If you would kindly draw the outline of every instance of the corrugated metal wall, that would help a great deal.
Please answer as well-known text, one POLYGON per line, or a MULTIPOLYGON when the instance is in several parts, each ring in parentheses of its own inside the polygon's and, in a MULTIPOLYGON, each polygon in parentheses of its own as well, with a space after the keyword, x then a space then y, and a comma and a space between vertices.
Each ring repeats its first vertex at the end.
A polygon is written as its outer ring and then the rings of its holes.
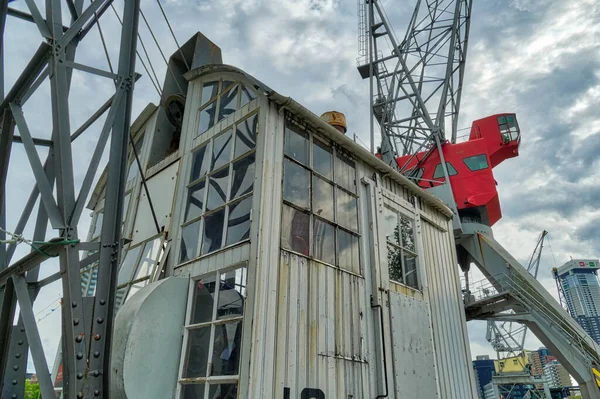
MULTIPOLYGON (((429 288, 428 293, 431 312, 435 352, 441 398, 453 398, 460 399, 477 397, 473 373, 470 360, 470 351, 459 278, 453 238, 449 233, 441 230, 432 224, 422 219, 423 244, 429 288)), ((451 225, 447 224, 449 230, 451 225)))
POLYGON ((277 335, 275 377, 275 397, 282 395, 285 388, 289 388, 290 398, 299 398, 305 388, 320 389, 329 398, 369 398, 369 376, 366 355, 366 313, 369 309, 366 296, 364 279, 341 270, 282 251, 279 274, 277 317, 277 335))

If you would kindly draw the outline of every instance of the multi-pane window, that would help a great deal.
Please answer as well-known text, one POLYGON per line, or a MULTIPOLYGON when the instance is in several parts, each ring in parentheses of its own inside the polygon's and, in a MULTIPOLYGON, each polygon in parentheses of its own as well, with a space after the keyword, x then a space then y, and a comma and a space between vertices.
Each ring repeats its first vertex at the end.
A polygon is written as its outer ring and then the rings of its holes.
POLYGON ((117 308, 134 294, 149 283, 152 277, 155 273, 163 251, 163 237, 161 236, 136 245, 125 250, 122 256, 117 279, 117 288, 115 306, 117 308))
POLYGON ((518 140, 520 135, 519 129, 516 118, 515 114, 506 115, 497 117, 500 132, 502 139, 505 144, 509 143, 511 141, 518 140))
POLYGON ((285 135, 282 234, 281 241, 282 247, 358 274, 360 274, 358 222, 358 195, 356 181, 356 170, 354 161, 342 151, 319 137, 288 120, 286 124, 285 135))
POLYGON ((242 326, 246 293, 247 268, 239 268, 225 272, 214 272, 194 281, 189 313, 187 317, 184 349, 182 353, 182 361, 180 377, 180 399, 237 399, 242 337, 242 326))
POLYGON ((417 272, 417 254, 415 242, 415 238, 414 219, 389 207, 386 205, 383 209, 382 228, 386 235, 388 267, 390 280, 404 284, 415 289, 419 289, 419 284, 417 272))
POLYGON ((195 150, 192 155, 192 165, 187 192, 179 260, 184 262, 249 238, 251 217, 252 193, 255 176, 255 150, 258 127, 258 114, 255 113, 239 121, 195 150))
POLYGON ((214 126, 218 122, 236 111, 251 101, 256 98, 256 94, 250 89, 238 82, 223 80, 204 83, 201 96, 201 105, 199 111, 199 119, 198 136, 214 126))

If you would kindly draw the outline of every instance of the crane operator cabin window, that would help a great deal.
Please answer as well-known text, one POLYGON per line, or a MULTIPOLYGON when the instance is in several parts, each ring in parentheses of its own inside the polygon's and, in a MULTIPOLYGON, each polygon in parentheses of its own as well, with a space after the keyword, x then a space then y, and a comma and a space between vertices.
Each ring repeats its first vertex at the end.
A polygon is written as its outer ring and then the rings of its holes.
POLYGON ((283 207, 281 244, 283 248, 360 275, 359 246, 358 198, 355 161, 341 149, 288 118, 285 129, 283 207))

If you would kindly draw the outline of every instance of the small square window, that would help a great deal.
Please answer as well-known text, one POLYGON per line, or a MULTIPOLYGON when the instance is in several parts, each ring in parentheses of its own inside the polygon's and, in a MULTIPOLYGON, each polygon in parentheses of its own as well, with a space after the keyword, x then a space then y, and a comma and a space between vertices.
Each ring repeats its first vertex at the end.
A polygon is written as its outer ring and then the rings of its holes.
POLYGON ((202 89, 201 102, 201 106, 205 104, 210 100, 217 96, 218 87, 219 81, 214 81, 216 82, 211 82, 205 83, 202 89))
POLYGON ((242 107, 250 102, 256 98, 256 95, 253 90, 250 89, 244 86, 242 86, 241 93, 241 107, 242 107))
POLYGON ((334 220, 334 186, 322 179, 316 176, 313 176, 313 202, 312 207, 314 214, 332 221, 334 220))
POLYGON ((313 255, 315 258, 327 263, 334 265, 336 252, 335 249, 335 227, 331 224, 317 218, 315 218, 313 228, 313 255))
POLYGON ((250 117, 236 124, 236 134, 235 151, 234 158, 238 158, 238 157, 255 148, 256 144, 256 138, 258 127, 258 117, 256 113, 250 117))
POLYGON ((233 176, 231 188, 231 194, 230 198, 234 199, 244 195, 252 191, 255 178, 255 154, 253 153, 248 156, 238 161, 233 164, 233 176))
POLYGON ((286 205, 283 205, 283 215, 281 228, 282 234, 282 247, 302 254, 308 257, 309 253, 309 228, 310 218, 308 214, 286 205))
POLYGON ((221 167, 226 164, 230 161, 231 149, 232 145, 232 129, 229 129, 224 133, 215 138, 213 142, 213 148, 212 155, 211 166, 210 170, 213 171, 221 167))
POLYGON ((209 184, 207 202, 206 207, 206 211, 210 211, 215 209, 225 204, 227 200, 227 191, 229 179, 229 168, 225 168, 209 176, 209 184))
POLYGON ((291 161, 285 158, 284 163, 284 188, 283 193, 284 199, 306 209, 310 208, 310 198, 309 194, 310 186, 310 171, 291 161))
POLYGON ((305 165, 309 165, 309 139, 307 134, 301 131, 290 123, 289 121, 285 131, 285 154, 288 156, 305 165))
POLYGON ((238 88, 237 85, 232 88, 226 92, 221 94, 220 98, 219 113, 217 121, 219 121, 234 113, 237 109, 238 88))
POLYGON ((206 254, 214 251, 222 247, 223 240, 224 218, 225 212, 224 208, 209 215, 205 216, 203 240, 202 241, 202 254, 206 254))
POLYGON ((234 203, 229 206, 229 213, 227 229, 226 245, 228 245, 248 239, 250 234, 252 198, 251 196, 238 202, 234 203))

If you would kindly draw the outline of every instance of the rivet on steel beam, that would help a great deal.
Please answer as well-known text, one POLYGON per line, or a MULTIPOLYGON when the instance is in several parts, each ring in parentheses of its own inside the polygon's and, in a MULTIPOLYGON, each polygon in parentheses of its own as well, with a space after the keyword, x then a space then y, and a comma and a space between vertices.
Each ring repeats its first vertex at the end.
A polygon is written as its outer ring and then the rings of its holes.
POLYGON ((105 305, 106 301, 103 299, 102 299, 99 301, 100 305, 105 305))
POLYGON ((77 359, 81 360, 83 357, 83 353, 79 352, 78 352, 76 356, 77 358, 77 359))
POLYGON ((20 353, 16 353, 15 355, 15 359, 16 357, 17 359, 21 357, 21 354, 20 353))
POLYGON ((75 339, 76 342, 80 343, 82 340, 82 336, 77 336, 75 339))
POLYGON ((77 392, 77 399, 83 399, 84 395, 83 392, 79 392, 78 394, 77 392))
POLYGON ((97 341, 101 339, 101 336, 98 334, 97 333, 94 337, 96 341, 97 339, 97 341))
POLYGON ((75 308, 77 307, 77 302, 72 302, 72 307, 75 308))
POLYGON ((94 377, 98 377, 100 374, 98 370, 94 370, 92 374, 93 374, 94 377))
POLYGON ((17 345, 22 345, 23 344, 23 340, 19 340, 17 343, 19 344, 17 345))
POLYGON ((102 324, 104 320, 102 319, 104 318, 100 317, 97 319, 97 323, 100 324, 102 324))
POLYGON ((94 358, 98 358, 100 356, 100 352, 96 351, 93 353, 94 358))
POLYGON ((17 385, 18 383, 18 381, 14 379, 13 381, 12 379, 12 385, 17 385))
POLYGON ((76 327, 79 323, 79 319, 74 319, 73 322, 73 323, 76 327))
POLYGON ((25 332, 25 328, 23 327, 21 327, 20 330, 20 332, 25 332))
POLYGON ((17 395, 15 394, 14 394, 10 397, 13 399, 17 399, 17 395))
POLYGON ((18 367, 20 366, 16 365, 12 367, 14 368, 13 369, 16 371, 20 368, 18 367))
POLYGON ((81 373, 77 373, 77 379, 82 379, 83 378, 83 374, 81 373))
POLYGON ((100 391, 98 390, 94 390, 94 396, 99 396, 100 395, 100 391))

